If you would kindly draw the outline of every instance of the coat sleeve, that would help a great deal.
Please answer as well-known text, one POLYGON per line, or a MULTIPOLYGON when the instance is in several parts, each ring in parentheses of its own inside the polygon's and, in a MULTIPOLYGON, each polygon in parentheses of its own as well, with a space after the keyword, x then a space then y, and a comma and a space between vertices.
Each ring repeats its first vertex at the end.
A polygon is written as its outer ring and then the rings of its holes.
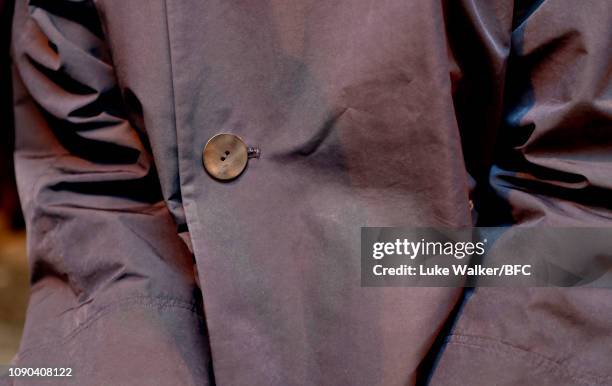
MULTIPOLYGON (((549 1, 516 1, 512 27, 507 44, 497 45, 509 51, 499 82, 501 99, 490 99, 504 102, 491 108, 474 99, 459 112, 469 117, 479 109, 500 112, 498 119, 492 119, 489 126, 463 125, 463 136, 469 138, 466 159, 480 186, 476 207, 481 225, 551 227, 610 227, 612 223, 612 104, 612 88, 610 66, 610 40, 612 36, 612 3, 606 0, 583 2, 553 0, 549 1), (488 134, 477 141, 469 131, 479 127, 488 134), (485 164, 475 166, 479 159, 485 164)), ((432 377, 431 385, 512 385, 527 384, 550 385, 612 385, 612 318, 611 294, 609 289, 583 288, 477 288, 465 301, 444 347, 432 377)), ((583 251, 583 261, 593 261, 592 252, 583 251)), ((609 250, 600 250, 601 256, 609 255, 609 250)), ((485 34, 490 39, 496 34, 485 34)))
POLYGON ((75 384, 208 384, 209 352, 199 293, 193 275, 191 254, 177 235, 176 227, 163 199, 146 135, 146 128, 138 127, 126 117, 121 89, 115 77, 110 53, 94 3, 88 0, 22 0, 17 2, 13 26, 13 49, 15 88, 16 146, 15 157, 18 186, 27 225, 32 288, 25 330, 20 350, 14 361, 18 367, 71 367, 75 384))

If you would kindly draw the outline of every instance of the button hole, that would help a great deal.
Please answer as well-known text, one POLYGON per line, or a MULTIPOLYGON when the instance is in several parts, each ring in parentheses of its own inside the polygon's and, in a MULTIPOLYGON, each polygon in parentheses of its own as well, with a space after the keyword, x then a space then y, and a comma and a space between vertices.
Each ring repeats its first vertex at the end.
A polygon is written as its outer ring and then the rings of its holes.
POLYGON ((225 153, 226 156, 230 154, 230 152, 226 150, 225 153))
POLYGON ((226 157, 221 157, 221 159, 220 157, 221 161, 225 161, 226 157))

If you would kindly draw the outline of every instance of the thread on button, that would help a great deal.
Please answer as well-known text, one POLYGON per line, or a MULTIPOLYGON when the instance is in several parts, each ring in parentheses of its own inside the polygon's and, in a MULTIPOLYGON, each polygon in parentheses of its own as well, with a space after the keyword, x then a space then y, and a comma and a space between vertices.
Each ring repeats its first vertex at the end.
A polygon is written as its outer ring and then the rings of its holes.
POLYGON ((247 151, 248 158, 259 158, 261 153, 259 148, 257 147, 249 147, 248 146, 247 151))

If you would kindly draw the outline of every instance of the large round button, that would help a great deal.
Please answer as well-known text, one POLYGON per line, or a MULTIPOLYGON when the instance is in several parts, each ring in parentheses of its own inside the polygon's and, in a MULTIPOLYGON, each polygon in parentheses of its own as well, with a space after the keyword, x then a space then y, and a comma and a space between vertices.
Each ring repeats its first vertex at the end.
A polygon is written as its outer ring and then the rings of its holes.
POLYGON ((221 180, 230 180, 239 176, 244 170, 248 161, 248 148, 241 138, 235 135, 223 133, 214 136, 208 141, 203 150, 203 163, 206 170, 212 177, 221 180))

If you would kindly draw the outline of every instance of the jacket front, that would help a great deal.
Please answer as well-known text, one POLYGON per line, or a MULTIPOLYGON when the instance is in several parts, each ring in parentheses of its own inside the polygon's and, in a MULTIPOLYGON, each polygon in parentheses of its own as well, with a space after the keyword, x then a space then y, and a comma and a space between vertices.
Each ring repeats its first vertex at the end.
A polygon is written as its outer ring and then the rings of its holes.
POLYGON ((477 289, 456 313, 463 291, 459 288, 368 288, 360 285, 360 227, 368 226, 573 225, 607 225, 612 217, 609 201, 593 199, 611 193, 610 68, 611 7, 609 1, 592 1, 588 8, 571 1, 518 1, 346 0, 336 1, 24 0, 17 2, 13 33, 17 124, 16 163, 19 188, 28 228, 32 291, 23 341, 15 362, 20 367, 72 367, 79 384, 356 385, 401 385, 429 382, 434 385, 611 384, 612 304, 607 290, 567 289, 477 289), (259 152, 236 179, 222 181, 203 166, 203 149, 219 133, 234 134, 259 152))

